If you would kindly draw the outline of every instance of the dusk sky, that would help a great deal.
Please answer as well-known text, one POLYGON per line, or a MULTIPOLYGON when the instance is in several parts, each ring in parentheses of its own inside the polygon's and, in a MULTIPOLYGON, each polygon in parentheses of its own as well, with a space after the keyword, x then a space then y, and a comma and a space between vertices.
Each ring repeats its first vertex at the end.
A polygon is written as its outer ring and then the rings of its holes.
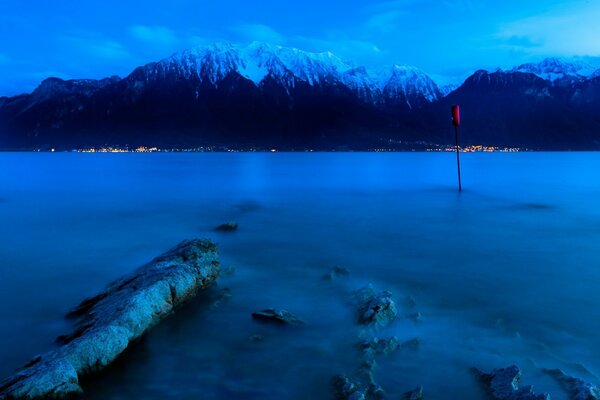
POLYGON ((0 95, 13 95, 32 90, 42 79, 51 76, 66 78, 98 78, 114 75, 126 76, 136 66, 164 58, 179 50, 216 41, 228 41, 241 44, 257 40, 315 51, 331 51, 343 58, 374 69, 395 63, 415 65, 423 69, 442 84, 463 77, 472 70, 504 68, 550 56, 600 56, 600 0, 530 0, 479 1, 463 0, 332 1, 320 0, 284 1, 279 0, 247 1, 234 0, 202 1, 182 0, 158 1, 88 0, 51 2, 47 1, 0 0, 0 95))

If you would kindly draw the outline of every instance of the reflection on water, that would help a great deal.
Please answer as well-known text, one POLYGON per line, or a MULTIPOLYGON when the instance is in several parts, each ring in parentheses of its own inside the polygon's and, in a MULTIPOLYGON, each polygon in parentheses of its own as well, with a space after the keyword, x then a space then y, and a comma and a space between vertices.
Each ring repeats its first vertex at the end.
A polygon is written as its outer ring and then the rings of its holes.
POLYGON ((0 375, 7 375, 33 355, 50 349, 53 339, 70 328, 62 316, 70 307, 186 237, 210 237, 219 242, 224 266, 235 267, 235 273, 221 278, 218 286, 154 329, 123 356, 113 368, 83 384, 91 399, 195 399, 330 399, 329 378, 336 373, 350 373, 358 367, 357 338, 365 333, 357 326, 350 298, 353 290, 369 284, 394 292, 401 318, 377 335, 396 335, 402 341, 418 337, 421 345, 379 360, 376 378, 392 398, 422 384, 428 398, 481 398, 481 391, 468 369, 474 365, 486 370, 518 363, 524 370, 524 382, 551 393, 554 400, 566 396, 539 368, 558 367, 596 383, 600 369, 599 319, 595 317, 600 304, 600 206, 599 155, 592 153, 467 154, 464 158, 463 194, 456 193, 453 154, 408 153, 398 154, 0 154, 0 315, 0 375), (309 322, 305 326, 289 328, 258 324, 249 317, 252 311, 270 307, 288 309, 309 322), (240 229, 232 234, 217 234, 211 229, 226 221, 238 221, 240 229), (337 265, 350 269, 350 276, 328 281, 322 277, 337 265), (411 311, 403 300, 412 295, 423 318, 418 322, 406 317, 411 311), (230 288, 232 297, 211 308, 224 288, 230 288), (247 340, 255 334, 265 337, 260 341, 247 340))

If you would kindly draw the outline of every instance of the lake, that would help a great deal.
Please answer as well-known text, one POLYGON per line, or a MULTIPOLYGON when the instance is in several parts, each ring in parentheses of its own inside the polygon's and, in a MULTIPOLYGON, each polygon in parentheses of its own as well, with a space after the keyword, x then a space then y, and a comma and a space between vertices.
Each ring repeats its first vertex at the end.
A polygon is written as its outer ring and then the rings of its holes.
POLYGON ((462 155, 464 192, 457 192, 454 153, 179 153, 139 154, 0 153, 0 374, 3 378, 35 355, 51 349, 55 338, 71 329, 64 313, 84 299, 188 237, 210 238, 218 242, 225 273, 216 286, 158 326, 128 350, 113 367, 82 384, 89 399, 332 399, 329 381, 334 374, 355 372, 359 362, 356 342, 365 335, 396 336, 402 341, 418 338, 420 344, 379 359, 375 378, 392 399, 417 386, 423 386, 427 399, 479 399, 485 397, 470 368, 491 369, 517 364, 523 369, 523 383, 562 400, 567 394, 542 368, 560 368, 597 385, 600 372, 600 204, 600 153, 482 153, 462 155), (368 285, 392 292, 400 315, 392 325, 375 332, 366 332, 356 322, 352 292, 368 285), (271 307, 287 309, 307 321, 303 327, 283 327, 260 324, 250 318, 253 311, 271 307), (214 227, 229 220, 239 222, 239 231, 228 234, 214 232, 214 227), (322 278, 335 266, 347 267, 351 275, 332 280, 322 278), (215 304, 227 288, 232 297, 215 304), (411 308, 406 300, 410 295, 417 305, 411 308), (253 335, 262 335, 262 341, 247 340, 253 335), (419 311, 419 320, 408 317, 419 311))

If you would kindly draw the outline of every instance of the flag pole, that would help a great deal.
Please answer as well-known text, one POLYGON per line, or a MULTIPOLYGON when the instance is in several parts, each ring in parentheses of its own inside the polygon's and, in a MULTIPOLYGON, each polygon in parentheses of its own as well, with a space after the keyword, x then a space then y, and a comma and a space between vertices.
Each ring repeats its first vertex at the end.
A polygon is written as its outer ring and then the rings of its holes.
POLYGON ((459 105, 454 105, 451 107, 452 117, 452 123, 455 129, 455 142, 457 163, 458 181, 458 186, 459 192, 462 192, 461 172, 460 161, 460 150, 459 137, 460 115, 460 110, 459 105))

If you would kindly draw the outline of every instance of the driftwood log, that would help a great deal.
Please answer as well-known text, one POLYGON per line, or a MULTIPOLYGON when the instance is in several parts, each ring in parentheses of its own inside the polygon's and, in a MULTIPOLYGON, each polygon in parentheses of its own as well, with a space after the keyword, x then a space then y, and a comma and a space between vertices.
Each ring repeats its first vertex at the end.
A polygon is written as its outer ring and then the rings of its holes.
POLYGON ((103 292, 84 301, 68 315, 76 320, 76 329, 71 333, 59 338, 60 346, 54 350, 33 359, 14 375, 0 383, 0 399, 53 399, 69 397, 82 392, 79 382, 81 376, 103 369, 116 359, 132 341, 143 335, 146 331, 173 312, 175 308, 194 296, 198 290, 205 289, 215 281, 219 273, 219 263, 217 247, 213 242, 206 240, 187 240, 140 268, 132 274, 113 283, 103 292))

